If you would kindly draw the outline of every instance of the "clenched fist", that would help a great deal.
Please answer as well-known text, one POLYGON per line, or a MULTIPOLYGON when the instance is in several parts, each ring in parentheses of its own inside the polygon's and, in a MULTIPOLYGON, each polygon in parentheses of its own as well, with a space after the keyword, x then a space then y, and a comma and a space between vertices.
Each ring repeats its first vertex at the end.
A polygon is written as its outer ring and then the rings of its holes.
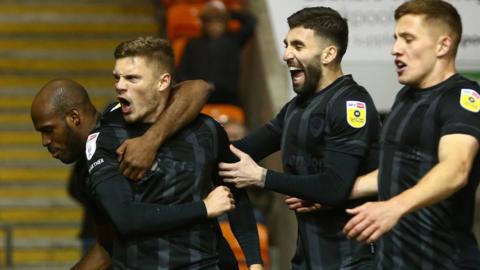
POLYGON ((207 214, 209 218, 214 218, 234 209, 235 207, 235 202, 229 188, 225 186, 217 186, 214 190, 210 192, 204 200, 205 205, 207 210, 207 214))

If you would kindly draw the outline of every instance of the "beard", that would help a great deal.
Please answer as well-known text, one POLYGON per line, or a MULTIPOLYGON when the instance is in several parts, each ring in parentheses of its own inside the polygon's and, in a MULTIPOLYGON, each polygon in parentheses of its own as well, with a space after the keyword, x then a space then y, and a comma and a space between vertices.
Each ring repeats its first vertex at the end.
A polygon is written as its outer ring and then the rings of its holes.
POLYGON ((74 162, 80 158, 82 157, 83 151, 85 144, 81 139, 79 134, 73 131, 69 126, 65 124, 66 133, 65 150, 64 154, 60 157, 58 158, 64 163, 69 164, 74 162))
POLYGON ((300 87, 295 89, 294 87, 294 90, 297 95, 303 96, 307 96, 314 93, 317 90, 319 82, 322 76, 322 73, 321 68, 319 63, 309 63, 308 65, 304 67, 305 79, 304 85, 300 87))

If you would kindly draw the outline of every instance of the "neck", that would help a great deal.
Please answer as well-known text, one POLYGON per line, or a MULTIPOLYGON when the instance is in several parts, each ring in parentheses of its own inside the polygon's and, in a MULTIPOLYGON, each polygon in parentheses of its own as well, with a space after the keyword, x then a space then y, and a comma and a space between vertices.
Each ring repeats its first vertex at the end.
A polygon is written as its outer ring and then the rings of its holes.
POLYGON ((439 60, 432 70, 429 75, 427 75, 425 79, 421 81, 417 87, 421 89, 431 87, 436 85, 446 80, 450 77, 456 73, 455 60, 454 58, 448 58, 450 59, 439 60))
POLYGON ((100 113, 96 111, 95 112, 93 115, 86 117, 85 117, 84 121, 85 125, 83 125, 83 128, 81 132, 81 138, 84 143, 87 141, 88 136, 95 127, 100 117, 100 113))
POLYGON ((342 69, 340 65, 339 65, 332 68, 328 68, 328 67, 322 70, 322 75, 316 91, 315 92, 317 93, 323 90, 330 85, 339 78, 344 75, 342 69))

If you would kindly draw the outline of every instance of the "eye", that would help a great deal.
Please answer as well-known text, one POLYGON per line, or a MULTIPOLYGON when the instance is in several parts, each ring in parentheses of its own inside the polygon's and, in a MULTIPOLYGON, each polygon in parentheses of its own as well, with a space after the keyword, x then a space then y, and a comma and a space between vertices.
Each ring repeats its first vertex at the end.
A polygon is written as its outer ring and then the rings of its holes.
POLYGON ((44 134, 48 135, 53 133, 53 127, 49 126, 45 127, 44 127, 40 129, 40 132, 44 134))
POLYGON ((126 78, 125 79, 133 83, 135 83, 139 81, 140 81, 140 77, 135 75, 128 75, 124 77, 126 78))
POLYGON ((295 43, 294 48, 298 51, 302 50, 305 46, 302 44, 296 44, 295 43))

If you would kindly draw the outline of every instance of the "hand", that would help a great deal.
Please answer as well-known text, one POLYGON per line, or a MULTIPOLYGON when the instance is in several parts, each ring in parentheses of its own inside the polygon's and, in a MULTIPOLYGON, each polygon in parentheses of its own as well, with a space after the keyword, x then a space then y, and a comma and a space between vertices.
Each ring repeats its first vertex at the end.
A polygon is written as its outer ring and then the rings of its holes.
POLYGON ((293 197, 287 196, 285 202, 289 208, 291 210, 295 211, 299 213, 306 213, 318 210, 322 207, 319 203, 315 203, 306 201, 305 200, 293 197))
POLYGON ((207 216, 210 218, 214 218, 234 209, 235 209, 235 202, 229 188, 225 186, 217 186, 214 190, 210 192, 204 200, 204 203, 207 210, 207 216))
POLYGON ((254 185, 259 187, 263 187, 265 182, 266 169, 261 167, 247 154, 238 149, 232 145, 230 145, 230 150, 241 160, 235 163, 219 163, 219 175, 224 178, 224 182, 236 184, 234 185, 238 188, 241 188, 254 185))
POLYGON ((372 243, 379 239, 383 234, 391 230, 396 225, 403 214, 402 210, 398 205, 391 201, 381 201, 377 202, 369 202, 355 208, 345 210, 350 214, 354 215, 344 227, 344 231, 349 239, 355 239, 360 242, 372 243))
POLYGON ((153 146, 150 142, 147 137, 142 136, 134 138, 128 139, 123 142, 121 146, 117 148, 116 153, 118 157, 118 161, 120 162, 120 170, 124 176, 131 179, 136 181, 141 179, 145 174, 152 166, 155 159, 156 153, 158 149, 153 146))
POLYGON ((249 270, 262 270, 264 269, 263 266, 264 265, 258 264, 253 264, 249 266, 249 270))

